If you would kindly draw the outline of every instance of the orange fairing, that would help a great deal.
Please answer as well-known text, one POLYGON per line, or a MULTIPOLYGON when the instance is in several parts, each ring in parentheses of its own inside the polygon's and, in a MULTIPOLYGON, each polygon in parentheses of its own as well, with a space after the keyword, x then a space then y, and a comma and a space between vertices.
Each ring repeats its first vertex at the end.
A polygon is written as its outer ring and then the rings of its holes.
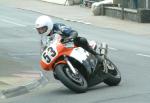
POLYGON ((54 67, 59 64, 67 64, 67 62, 63 60, 60 61, 58 61, 57 64, 56 62, 54 67))
POLYGON ((54 65, 61 63, 65 63, 65 61, 61 60, 56 63, 56 60, 63 55, 68 55, 68 57, 71 53, 73 49, 74 48, 67 48, 63 45, 65 44, 57 43, 57 48, 56 46, 57 52, 57 56, 49 63, 45 63, 45 62, 41 60, 40 63, 41 67, 45 70, 47 71, 52 70, 53 70, 54 65))
POLYGON ((41 60, 40 59, 40 64, 42 68, 43 69, 47 71, 49 71, 49 65, 48 65, 41 60))

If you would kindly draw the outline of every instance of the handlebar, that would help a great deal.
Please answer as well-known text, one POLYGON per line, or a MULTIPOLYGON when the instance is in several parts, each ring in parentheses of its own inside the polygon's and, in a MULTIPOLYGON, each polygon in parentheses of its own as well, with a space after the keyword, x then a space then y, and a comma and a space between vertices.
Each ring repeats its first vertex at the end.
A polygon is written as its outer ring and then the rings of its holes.
POLYGON ((73 38, 67 39, 69 38, 65 39, 61 39, 61 43, 65 44, 71 42, 73 42, 73 38))
POLYGON ((65 47, 70 48, 74 47, 74 45, 73 38, 67 39, 69 38, 65 39, 62 39, 61 41, 63 45, 64 43, 65 47))

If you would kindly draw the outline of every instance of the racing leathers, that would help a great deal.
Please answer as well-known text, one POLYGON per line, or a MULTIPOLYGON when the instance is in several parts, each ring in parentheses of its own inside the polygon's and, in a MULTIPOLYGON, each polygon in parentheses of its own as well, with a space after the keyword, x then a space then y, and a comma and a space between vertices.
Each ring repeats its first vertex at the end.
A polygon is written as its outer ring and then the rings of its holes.
POLYGON ((102 59, 98 53, 94 50, 93 50, 91 46, 89 46, 89 44, 86 38, 82 37, 79 37, 77 31, 73 30, 72 28, 61 23, 54 23, 53 28, 49 35, 45 37, 43 36, 41 39, 41 53, 45 48, 47 44, 48 44, 50 40, 50 36, 56 33, 60 34, 61 35, 63 39, 73 39, 75 45, 79 47, 83 47, 82 48, 96 56, 97 59, 98 57, 98 61, 102 63, 102 59))

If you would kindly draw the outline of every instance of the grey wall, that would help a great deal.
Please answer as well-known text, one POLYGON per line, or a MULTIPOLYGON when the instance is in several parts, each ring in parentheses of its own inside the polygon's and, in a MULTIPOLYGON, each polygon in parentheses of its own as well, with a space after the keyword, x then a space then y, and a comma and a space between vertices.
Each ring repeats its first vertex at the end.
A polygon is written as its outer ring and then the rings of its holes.
POLYGON ((150 23, 150 8, 149 10, 147 9, 137 9, 139 10, 133 9, 129 9, 125 8, 123 13, 122 10, 123 9, 116 7, 104 7, 103 12, 104 12, 103 16, 104 15, 117 18, 122 19, 123 16, 123 19, 128 20, 134 21, 142 23, 150 23))
MULTIPOLYGON (((114 4, 115 3, 123 4, 125 8, 129 8, 136 9, 136 5, 134 1, 136 1, 136 0, 114 0, 114 4)), ((137 5, 138 8, 146 8, 146 0, 137 0, 137 5)), ((149 10, 150 8, 150 0, 147 1, 149 2, 148 4, 149 10)))

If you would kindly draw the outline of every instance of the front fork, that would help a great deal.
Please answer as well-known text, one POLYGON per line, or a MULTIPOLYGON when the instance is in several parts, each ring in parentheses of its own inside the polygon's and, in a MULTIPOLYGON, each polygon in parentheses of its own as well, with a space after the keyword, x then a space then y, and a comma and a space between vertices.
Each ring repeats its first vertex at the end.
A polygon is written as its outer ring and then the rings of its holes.
POLYGON ((100 54, 103 58, 103 69, 104 67, 103 72, 108 73, 107 64, 107 60, 106 60, 108 52, 108 44, 107 44, 103 42, 104 43, 101 43, 99 50, 100 48, 100 54))
POLYGON ((103 42, 103 43, 100 44, 100 49, 99 47, 100 51, 100 55, 105 55, 103 56, 107 57, 108 51, 108 44, 107 44, 103 42))
POLYGON ((65 55, 64 54, 64 59, 67 63, 69 67, 73 74, 74 72, 75 76, 77 73, 78 75, 78 73, 73 66, 70 61, 69 61, 67 56, 65 55))

